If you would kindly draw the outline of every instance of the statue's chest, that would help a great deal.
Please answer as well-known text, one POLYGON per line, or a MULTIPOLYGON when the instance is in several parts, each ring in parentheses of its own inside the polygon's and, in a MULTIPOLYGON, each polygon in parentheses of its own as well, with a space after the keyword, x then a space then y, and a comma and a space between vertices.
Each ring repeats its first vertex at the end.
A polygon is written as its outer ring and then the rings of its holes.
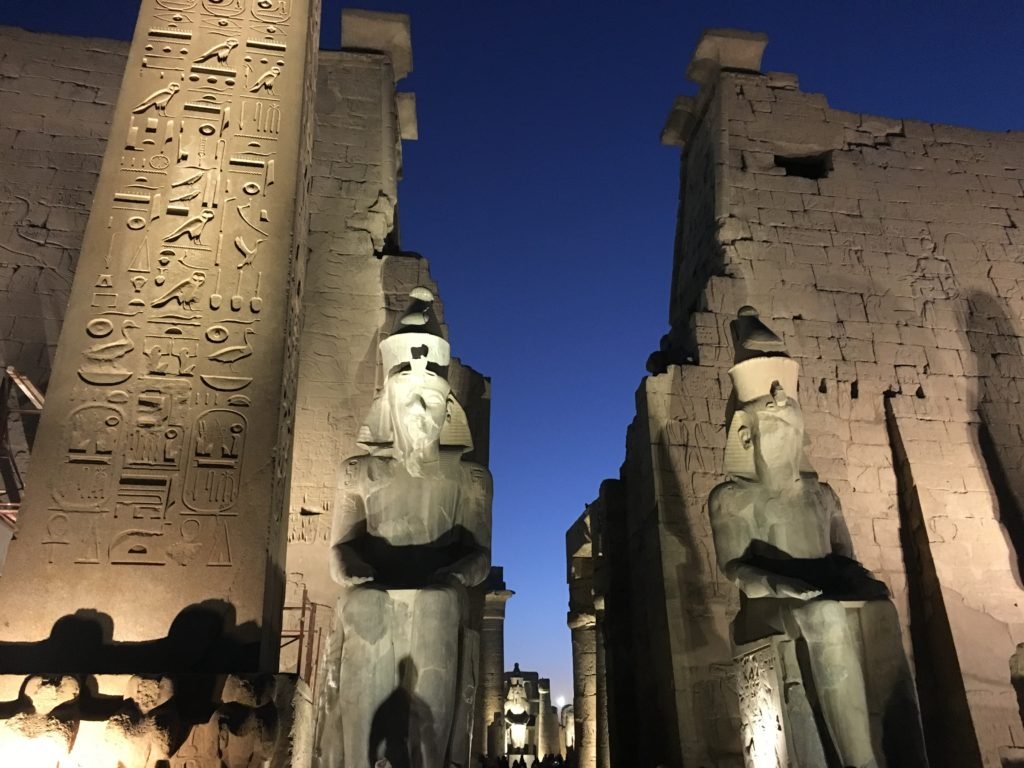
POLYGON ((415 478, 402 473, 397 473, 389 482, 376 486, 366 499, 366 517, 368 533, 383 538, 395 545, 424 544, 438 541, 452 530, 455 524, 458 500, 458 484, 444 477, 415 478))
POLYGON ((754 537, 793 557, 811 558, 824 556, 831 551, 829 514, 811 491, 789 497, 771 497, 766 494, 755 499, 749 509, 754 537))

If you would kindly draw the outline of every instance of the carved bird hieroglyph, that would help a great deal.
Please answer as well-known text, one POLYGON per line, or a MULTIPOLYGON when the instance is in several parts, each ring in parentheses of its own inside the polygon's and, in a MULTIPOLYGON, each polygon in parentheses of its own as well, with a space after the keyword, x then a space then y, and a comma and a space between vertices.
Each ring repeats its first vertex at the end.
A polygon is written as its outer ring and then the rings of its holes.
POLYGON ((172 301, 177 301, 179 306, 191 310, 198 299, 197 291, 205 283, 205 275, 201 272, 193 272, 191 276, 179 282, 151 304, 153 308, 163 307, 172 301))
POLYGON ((206 224, 210 222, 214 217, 214 213, 209 210, 204 210, 197 216, 193 217, 181 225, 173 232, 164 238, 164 242, 173 242, 184 236, 188 237, 191 242, 199 241, 201 245, 201 236, 206 224))
POLYGON ((231 51, 238 46, 238 41, 232 38, 216 45, 196 59, 194 63, 202 63, 216 56, 218 62, 225 63, 231 51))
POLYGON ((254 258, 263 239, 257 239, 256 245, 250 248, 247 244, 242 236, 237 236, 234 241, 235 247, 243 256, 242 262, 237 265, 238 270, 253 263, 254 258))
POLYGON ((224 348, 207 356, 209 360, 225 363, 234 363, 253 355, 253 349, 251 345, 248 341, 248 336, 256 331, 251 328, 245 328, 243 332, 243 344, 224 348))
POLYGON ((124 320, 122 324, 120 338, 113 341, 94 345, 84 353, 87 358, 94 361, 106 362, 118 359, 126 355, 135 348, 135 343, 127 334, 127 329, 136 329, 140 327, 132 320, 124 320))
POLYGON ((258 77, 253 86, 249 88, 249 91, 254 93, 259 91, 264 88, 269 92, 273 92, 273 86, 277 77, 281 72, 281 68, 274 66, 258 77))
POLYGON ((150 107, 154 107, 159 114, 164 115, 166 107, 174 96, 180 89, 180 84, 172 82, 165 87, 154 92, 140 102, 132 111, 135 114, 140 114, 146 112, 150 107))

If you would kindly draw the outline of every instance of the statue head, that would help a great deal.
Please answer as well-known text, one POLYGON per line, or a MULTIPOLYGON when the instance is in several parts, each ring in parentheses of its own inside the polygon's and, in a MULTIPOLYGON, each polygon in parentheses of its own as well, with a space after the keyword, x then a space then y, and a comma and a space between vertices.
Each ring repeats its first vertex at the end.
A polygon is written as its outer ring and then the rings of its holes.
POLYGON ((772 484, 777 481, 794 480, 798 478, 803 456, 804 422, 798 402, 789 396, 782 385, 776 380, 771 383, 769 393, 742 404, 741 409, 745 417, 737 429, 742 449, 751 452, 756 476, 759 481, 772 484))
POLYGON ((743 307, 732 325, 736 351, 736 364, 729 371, 734 386, 735 408, 729 426, 726 449, 726 472, 734 476, 744 477, 778 488, 798 479, 804 462, 804 420, 796 396, 800 365, 786 353, 782 340, 763 324, 752 307, 743 307))
POLYGON ((427 288, 417 287, 410 294, 411 302, 399 319, 394 330, 379 346, 385 377, 384 383, 358 436, 358 442, 376 455, 388 455, 403 460, 413 474, 419 474, 425 464, 435 459, 441 449, 473 450, 466 414, 453 395, 447 377, 451 360, 449 343, 444 338, 432 306, 434 297, 427 288))
POLYGON ((529 702, 524 682, 522 678, 512 678, 506 696, 506 711, 516 714, 521 714, 527 711, 529 702))

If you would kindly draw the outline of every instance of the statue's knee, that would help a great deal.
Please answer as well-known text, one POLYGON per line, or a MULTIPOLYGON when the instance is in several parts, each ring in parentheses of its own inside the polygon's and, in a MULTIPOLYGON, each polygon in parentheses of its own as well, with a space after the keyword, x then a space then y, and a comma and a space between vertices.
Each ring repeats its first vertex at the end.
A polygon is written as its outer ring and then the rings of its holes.
POLYGON ((346 599, 342 611, 342 622, 346 636, 355 635, 372 644, 382 638, 390 625, 391 599, 386 591, 372 588, 353 588, 346 599))
POLYGON ((806 603, 795 612, 802 632, 808 641, 838 641, 848 636, 849 632, 847 624, 846 610, 842 603, 836 601, 820 600, 806 603))
POLYGON ((422 590, 416 597, 416 610, 426 612, 432 615, 447 616, 458 613, 460 606, 460 595, 453 587, 433 587, 422 590))
POLYGON ((444 587, 424 590, 417 595, 415 606, 415 612, 417 627, 417 634, 429 634, 439 639, 450 635, 457 636, 463 617, 463 603, 457 590, 444 587))

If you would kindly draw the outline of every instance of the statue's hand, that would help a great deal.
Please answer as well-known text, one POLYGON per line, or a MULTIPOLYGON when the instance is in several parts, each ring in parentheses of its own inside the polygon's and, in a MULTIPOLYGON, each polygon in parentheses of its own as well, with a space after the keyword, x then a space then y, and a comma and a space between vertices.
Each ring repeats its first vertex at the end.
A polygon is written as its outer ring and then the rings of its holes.
POLYGON ((822 591, 799 579, 791 577, 781 576, 773 576, 769 578, 769 584, 777 597, 797 599, 803 601, 808 601, 821 595, 822 591))
POLYGON ((435 573, 435 578, 440 583, 458 584, 462 586, 467 586, 467 580, 464 574, 460 571, 451 567, 444 567, 439 569, 435 573))
POLYGON ((357 576, 351 575, 344 578, 343 583, 344 585, 349 587, 356 586, 374 581, 374 576, 370 575, 357 576))
POLYGON ((375 570, 367 564, 360 562, 341 563, 339 582, 343 585, 349 587, 360 585, 375 581, 377 577, 375 570))
POLYGON ((331 561, 330 565, 331 575, 335 582, 347 587, 355 586, 376 580, 377 573, 350 544, 343 542, 333 545, 331 552, 331 561))

